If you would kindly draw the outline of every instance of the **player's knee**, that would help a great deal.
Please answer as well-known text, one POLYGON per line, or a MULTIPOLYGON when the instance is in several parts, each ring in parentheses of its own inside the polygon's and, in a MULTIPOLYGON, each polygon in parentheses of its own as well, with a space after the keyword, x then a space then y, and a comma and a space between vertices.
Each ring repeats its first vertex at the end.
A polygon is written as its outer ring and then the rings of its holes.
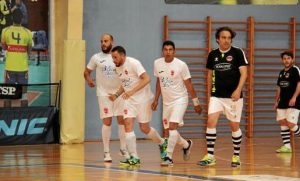
POLYGON ((286 122, 287 126, 291 129, 295 126, 295 124, 291 122, 287 121, 286 122))
POLYGON ((151 128, 149 127, 151 126, 145 125, 140 125, 140 129, 144 134, 148 134, 149 133, 151 128))

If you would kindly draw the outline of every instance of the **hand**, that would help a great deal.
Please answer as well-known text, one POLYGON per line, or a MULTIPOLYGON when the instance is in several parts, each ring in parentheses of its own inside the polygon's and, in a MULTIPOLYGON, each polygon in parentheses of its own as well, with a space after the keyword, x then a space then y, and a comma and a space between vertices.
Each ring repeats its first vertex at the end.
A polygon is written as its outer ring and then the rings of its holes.
POLYGON ((133 91, 126 91, 128 92, 124 92, 122 96, 123 100, 124 98, 125 100, 130 98, 134 93, 133 91))
POLYGON ((95 83, 93 79, 87 79, 88 86, 91 87, 95 87, 95 83))
POLYGON ((240 91, 237 89, 232 93, 231 98, 233 101, 238 101, 239 100, 241 95, 241 91, 240 91))
POLYGON ((202 112, 202 109, 200 105, 196 106, 194 106, 194 108, 195 112, 199 114, 199 116, 202 112))
POLYGON ((115 94, 109 94, 108 99, 109 97, 109 100, 113 102, 113 100, 114 102, 117 98, 115 94))
POLYGON ((152 111, 156 111, 158 103, 159 102, 155 100, 151 105, 151 107, 152 111))
POLYGON ((292 97, 289 102, 289 106, 295 106, 296 100, 296 98, 292 97))

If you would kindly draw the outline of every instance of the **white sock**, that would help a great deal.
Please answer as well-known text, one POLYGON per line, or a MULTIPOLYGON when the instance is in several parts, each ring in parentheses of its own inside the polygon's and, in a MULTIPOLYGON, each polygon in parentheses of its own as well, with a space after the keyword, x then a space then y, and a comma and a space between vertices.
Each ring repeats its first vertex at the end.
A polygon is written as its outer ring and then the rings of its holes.
POLYGON ((156 143, 160 144, 160 145, 164 143, 164 139, 162 138, 161 137, 155 129, 151 127, 149 133, 147 135, 150 139, 156 143))
POLYGON ((125 135, 126 144, 128 149, 129 154, 134 157, 138 158, 136 146, 136 136, 134 132, 134 131, 130 132, 126 132, 125 135))
POLYGON ((102 138, 103 142, 104 152, 108 152, 110 151, 109 146, 109 144, 111 136, 111 126, 108 126, 104 124, 102 126, 102 138))
POLYGON ((126 146, 125 135, 125 130, 124 125, 118 125, 118 131, 120 143, 120 149, 122 150, 126 150, 126 146))
POLYGON ((189 145, 190 144, 186 141, 188 140, 186 140, 182 137, 181 136, 178 132, 178 136, 177 143, 178 144, 184 148, 187 148, 189 145))
POLYGON ((167 149, 167 156, 172 159, 173 152, 179 137, 179 134, 177 130, 169 130, 169 137, 167 149))

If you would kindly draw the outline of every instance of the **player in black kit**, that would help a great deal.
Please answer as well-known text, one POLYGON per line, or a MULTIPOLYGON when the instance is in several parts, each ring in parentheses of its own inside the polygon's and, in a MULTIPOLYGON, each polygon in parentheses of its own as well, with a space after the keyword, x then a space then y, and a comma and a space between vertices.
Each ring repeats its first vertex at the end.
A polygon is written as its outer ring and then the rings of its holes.
POLYGON ((292 52, 284 51, 286 52, 281 53, 281 57, 284 67, 284 69, 280 71, 279 76, 277 82, 277 90, 274 107, 277 109, 277 120, 280 124, 281 131, 281 135, 283 142, 283 146, 276 150, 277 153, 291 153, 292 151, 290 141, 290 129, 296 136, 300 137, 300 130, 298 125, 297 125, 299 113, 300 105, 300 99, 299 95, 300 91, 300 71, 298 67, 294 65, 295 61, 294 60, 294 56, 292 52))
POLYGON ((204 166, 211 166, 216 164, 216 160, 214 156, 214 147, 217 135, 216 128, 219 117, 222 112, 230 122, 234 152, 232 159, 231 166, 236 167, 241 164, 239 155, 240 151, 240 146, 242 138, 242 133, 240 129, 240 122, 243 106, 242 89, 247 77, 247 68, 248 62, 242 49, 232 46, 232 40, 235 36, 235 32, 229 27, 221 27, 216 30, 215 37, 218 44, 219 48, 211 51, 208 56, 206 67, 208 70, 208 89, 211 94, 209 98, 208 118, 206 131, 207 149, 207 153, 202 160, 198 162, 199 165, 204 166))

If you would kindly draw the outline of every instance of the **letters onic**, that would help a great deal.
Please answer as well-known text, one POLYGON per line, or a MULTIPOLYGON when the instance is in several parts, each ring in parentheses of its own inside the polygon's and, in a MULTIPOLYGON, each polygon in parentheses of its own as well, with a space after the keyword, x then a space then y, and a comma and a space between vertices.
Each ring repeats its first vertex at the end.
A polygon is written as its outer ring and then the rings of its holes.
POLYGON ((8 126, 6 122, 4 120, 0 120, 0 134, 3 130, 3 133, 7 136, 12 136, 19 135, 17 136, 24 135, 30 135, 39 134, 43 133, 46 122, 47 122, 48 118, 44 117, 40 118, 35 118, 31 120, 25 119, 17 120, 19 119, 13 119, 11 122, 10 126, 8 126), (39 124, 39 127, 36 126, 39 124), (26 130, 27 127, 27 132, 26 130))

